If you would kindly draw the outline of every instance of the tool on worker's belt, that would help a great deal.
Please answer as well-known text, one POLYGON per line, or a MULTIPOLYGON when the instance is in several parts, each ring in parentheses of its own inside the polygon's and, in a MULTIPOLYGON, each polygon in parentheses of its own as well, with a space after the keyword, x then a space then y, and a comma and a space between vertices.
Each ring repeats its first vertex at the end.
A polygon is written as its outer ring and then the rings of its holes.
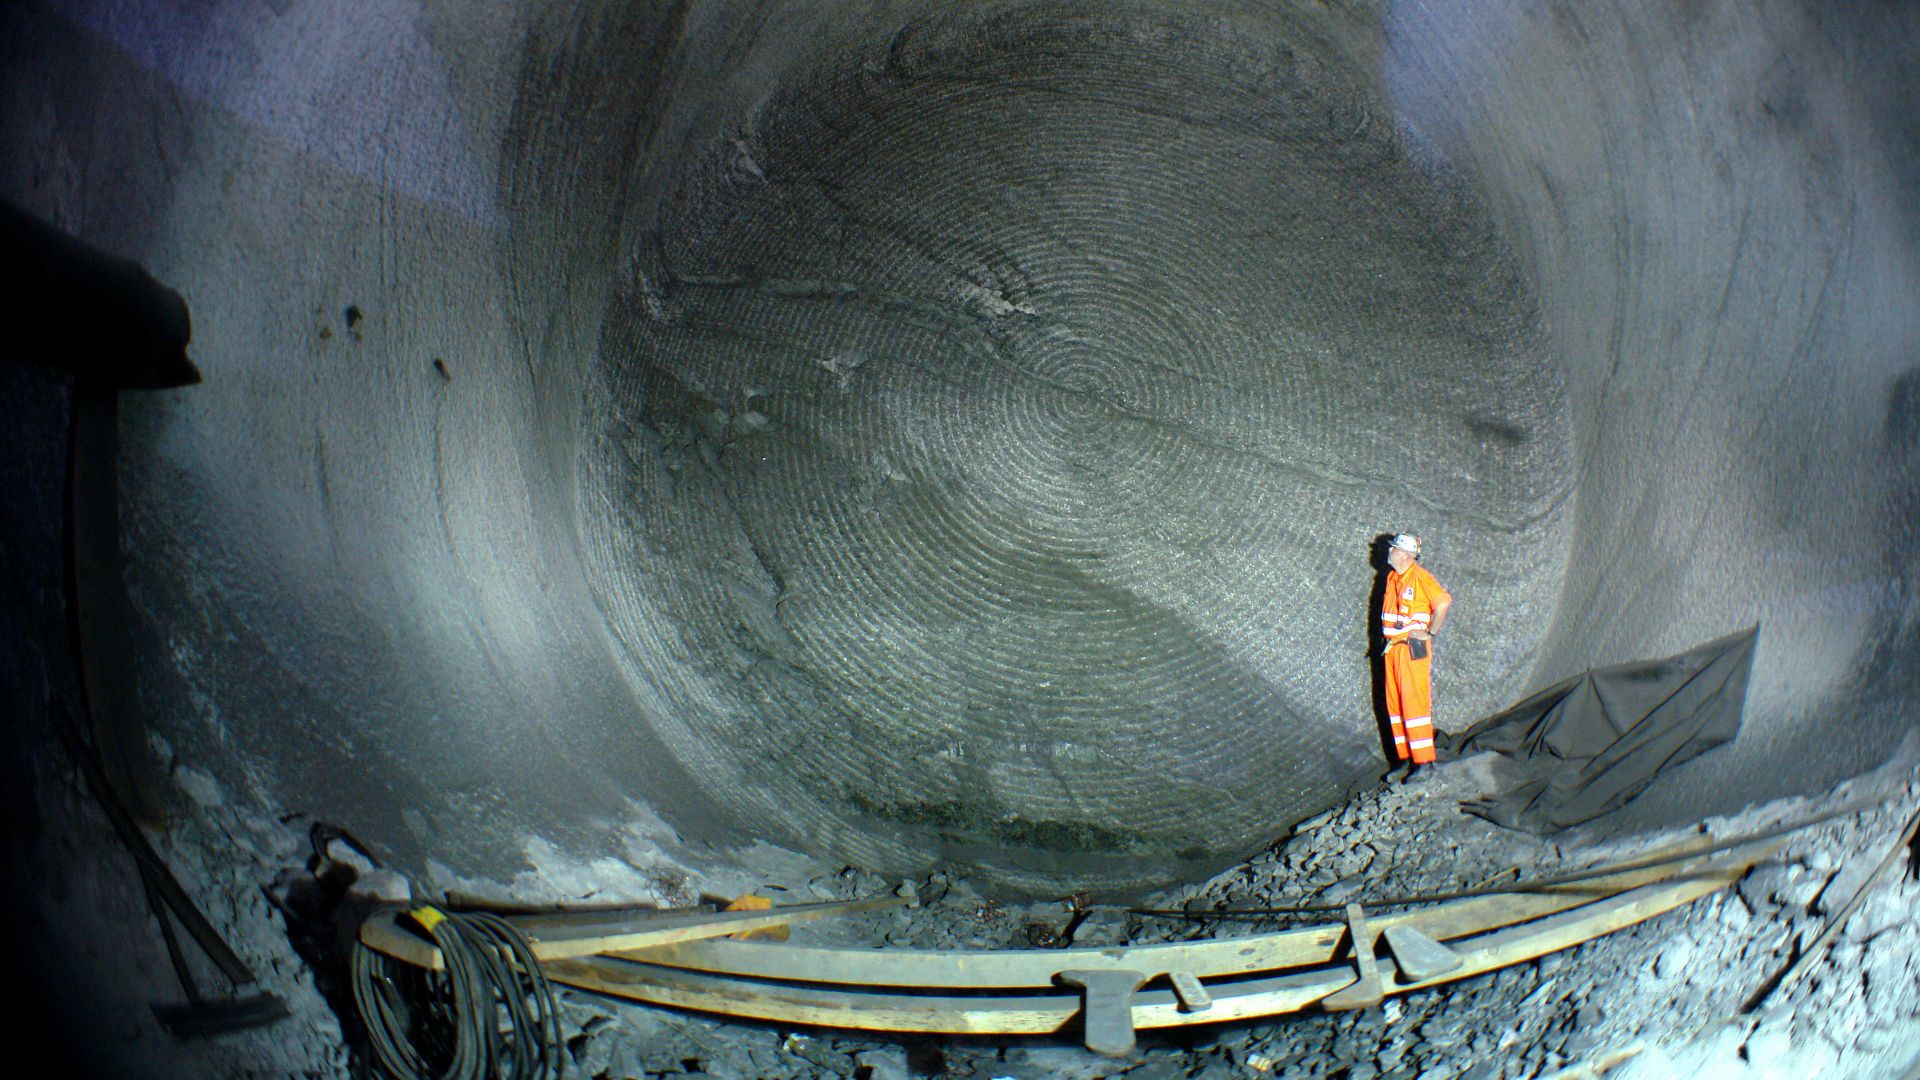
POLYGON ((159 923, 170 960, 187 999, 184 1004, 153 1004, 154 1017, 171 1033, 181 1038, 235 1031, 271 1023, 291 1015, 288 1006, 276 996, 263 992, 227 1000, 211 1000, 203 997, 182 951, 169 912, 239 992, 255 983, 254 976, 187 896, 105 779, 104 772, 91 747, 85 743, 71 714, 58 698, 49 700, 49 714, 53 727, 118 836, 134 857, 150 907, 159 923))

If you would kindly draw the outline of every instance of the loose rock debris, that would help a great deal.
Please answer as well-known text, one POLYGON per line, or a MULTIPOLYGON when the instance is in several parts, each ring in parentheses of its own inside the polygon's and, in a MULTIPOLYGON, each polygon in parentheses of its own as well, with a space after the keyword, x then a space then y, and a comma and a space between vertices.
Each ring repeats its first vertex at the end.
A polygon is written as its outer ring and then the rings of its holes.
MULTIPOLYGON (((618 1079, 701 1074, 676 1071, 674 1046, 724 1046, 701 1057, 707 1075, 1033 1078, 1316 1077, 1527 1077, 1557 1074, 1622 1076, 1897 1076, 1920 1052, 1920 987, 1915 986, 1920 888, 1909 864, 1896 869, 1853 917, 1823 970, 1762 1011, 1742 1017, 1743 1003, 1824 926, 1821 900, 1847 865, 1876 863, 1920 798, 1920 753, 1911 745, 1896 761, 1821 798, 1786 800, 1706 823, 1717 837, 1756 831, 1862 799, 1879 799, 1875 808, 1828 822, 1790 838, 1779 858, 1733 888, 1578 948, 1435 990, 1390 998, 1379 1008, 1348 1014, 1309 1013, 1269 1022, 1143 1035, 1134 1057, 1116 1062, 1089 1056, 1069 1035, 1057 1041, 895 1043, 832 1032, 782 1032, 568 995, 577 1007, 620 1018, 581 1048, 577 1061, 588 1076, 618 1079)), ((1485 760, 1445 763, 1427 779, 1376 789, 1295 828, 1287 839, 1204 883, 1147 897, 1141 906, 1195 909, 1322 904, 1459 889, 1524 871, 1528 876, 1634 857, 1694 835, 1683 831, 1583 846, 1512 832, 1458 812, 1458 802, 1484 792, 1491 776, 1485 760)), ((796 943, 932 948, 1029 948, 1031 926, 1064 929, 1075 915, 1068 900, 1007 904, 979 895, 964 877, 937 873, 918 883, 921 908, 795 928, 796 943)), ((1186 922, 1136 916, 1098 899, 1073 935, 1076 947, 1255 933, 1332 916, 1186 922)), ((805 883, 806 898, 848 898, 885 889, 888 882, 852 870, 805 883)))
MULTIPOLYGON (((704 1076, 754 1078, 1012 1078, 1350 1077, 1641 1077, 1898 1076, 1920 1053, 1920 892, 1910 851, 1876 884, 1816 969, 1746 1015, 1741 1010, 1809 944, 1883 855, 1920 799, 1920 746, 1910 745, 1893 763, 1817 799, 1786 800, 1706 823, 1717 837, 1754 831, 1863 799, 1873 807, 1808 829, 1734 888, 1578 948, 1351 1014, 1306 1013, 1277 1020, 1142 1034, 1138 1052, 1118 1061, 1088 1055, 1072 1032, 1049 1040, 879 1039, 852 1032, 792 1030, 659 1009, 563 989, 560 996, 570 1075, 606 1080, 704 1076)), ((219 928, 295 1009, 296 1018, 268 1031, 204 1047, 172 1043, 156 1028, 133 1024, 115 1059, 198 1060, 207 1075, 373 1076, 364 1053, 348 1051, 359 1030, 331 971, 355 922, 372 904, 406 897, 409 885, 336 832, 300 818, 276 819, 254 801, 228 796, 210 776, 183 769, 177 775, 194 808, 163 841, 164 854, 219 928)), ((1505 830, 1457 810, 1492 782, 1486 760, 1447 762, 1413 782, 1384 785, 1297 826, 1267 849, 1201 883, 1140 898, 1138 906, 1190 910, 1317 905, 1437 892, 1630 858, 1693 835, 1683 832, 1584 845, 1505 830)), ((920 906, 795 926, 795 943, 933 949, 1079 947, 1250 934, 1338 918, 1331 914, 1180 920, 1130 914, 1125 905, 1079 895, 1016 902, 982 894, 964 874, 940 871, 906 884, 851 868, 794 877, 803 860, 784 860, 785 878, 765 883, 780 903, 846 899, 909 888, 920 906)), ((144 955, 140 997, 166 997, 163 961, 144 955)), ((95 886, 112 891, 112 855, 94 857, 95 886)), ((149 954, 137 922, 119 932, 129 954, 149 954)), ((70 792, 59 813, 88 812, 70 792)))

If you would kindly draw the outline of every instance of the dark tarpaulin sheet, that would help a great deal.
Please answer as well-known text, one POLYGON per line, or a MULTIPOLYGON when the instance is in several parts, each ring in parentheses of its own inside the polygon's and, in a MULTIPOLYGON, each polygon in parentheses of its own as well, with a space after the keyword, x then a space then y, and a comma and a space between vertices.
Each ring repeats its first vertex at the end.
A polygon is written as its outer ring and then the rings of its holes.
POLYGON ((1738 734, 1758 629, 1757 625, 1665 659, 1629 662, 1591 671, 1556 685, 1443 741, 1455 756, 1490 750, 1508 759, 1496 770, 1502 786, 1499 794, 1461 804, 1466 811, 1506 827, 1543 834, 1586 821, 1619 807, 1643 791, 1660 772, 1732 740, 1738 734))

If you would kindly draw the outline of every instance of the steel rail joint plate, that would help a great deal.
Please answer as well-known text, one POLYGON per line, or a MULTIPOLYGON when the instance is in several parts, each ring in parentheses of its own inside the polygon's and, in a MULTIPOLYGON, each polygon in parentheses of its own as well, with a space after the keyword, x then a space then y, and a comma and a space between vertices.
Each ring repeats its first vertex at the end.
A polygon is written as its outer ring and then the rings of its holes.
POLYGON ((1087 1050, 1109 1057, 1119 1057, 1131 1052, 1136 1044, 1133 1010, 1133 994, 1152 977, 1147 973, 1129 970, 1068 970, 1057 973, 1058 982, 1083 989, 1082 1019, 1087 1050))
POLYGON ((1330 1012, 1366 1008, 1380 1003, 1385 995, 1377 959, 1374 953, 1376 935, 1369 925, 1363 907, 1357 903, 1349 903, 1346 910, 1352 953, 1358 976, 1355 982, 1322 1000, 1321 1005, 1330 1012))

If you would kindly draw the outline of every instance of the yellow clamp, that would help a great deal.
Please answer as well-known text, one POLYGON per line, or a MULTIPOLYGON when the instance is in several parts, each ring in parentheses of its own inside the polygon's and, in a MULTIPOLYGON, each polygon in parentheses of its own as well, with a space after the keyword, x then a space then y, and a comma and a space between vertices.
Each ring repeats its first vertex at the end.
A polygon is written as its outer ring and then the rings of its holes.
MULTIPOLYGON (((727 912, 748 911, 769 911, 775 906, 769 898, 753 894, 747 894, 736 898, 722 909, 727 912)), ((743 931, 727 936, 744 940, 758 938, 780 941, 789 940, 789 928, 784 925, 775 925, 756 929, 743 931)))
POLYGON ((413 910, 408 914, 428 932, 432 933, 441 923, 445 922, 448 916, 437 908, 430 906, 421 906, 413 910))

